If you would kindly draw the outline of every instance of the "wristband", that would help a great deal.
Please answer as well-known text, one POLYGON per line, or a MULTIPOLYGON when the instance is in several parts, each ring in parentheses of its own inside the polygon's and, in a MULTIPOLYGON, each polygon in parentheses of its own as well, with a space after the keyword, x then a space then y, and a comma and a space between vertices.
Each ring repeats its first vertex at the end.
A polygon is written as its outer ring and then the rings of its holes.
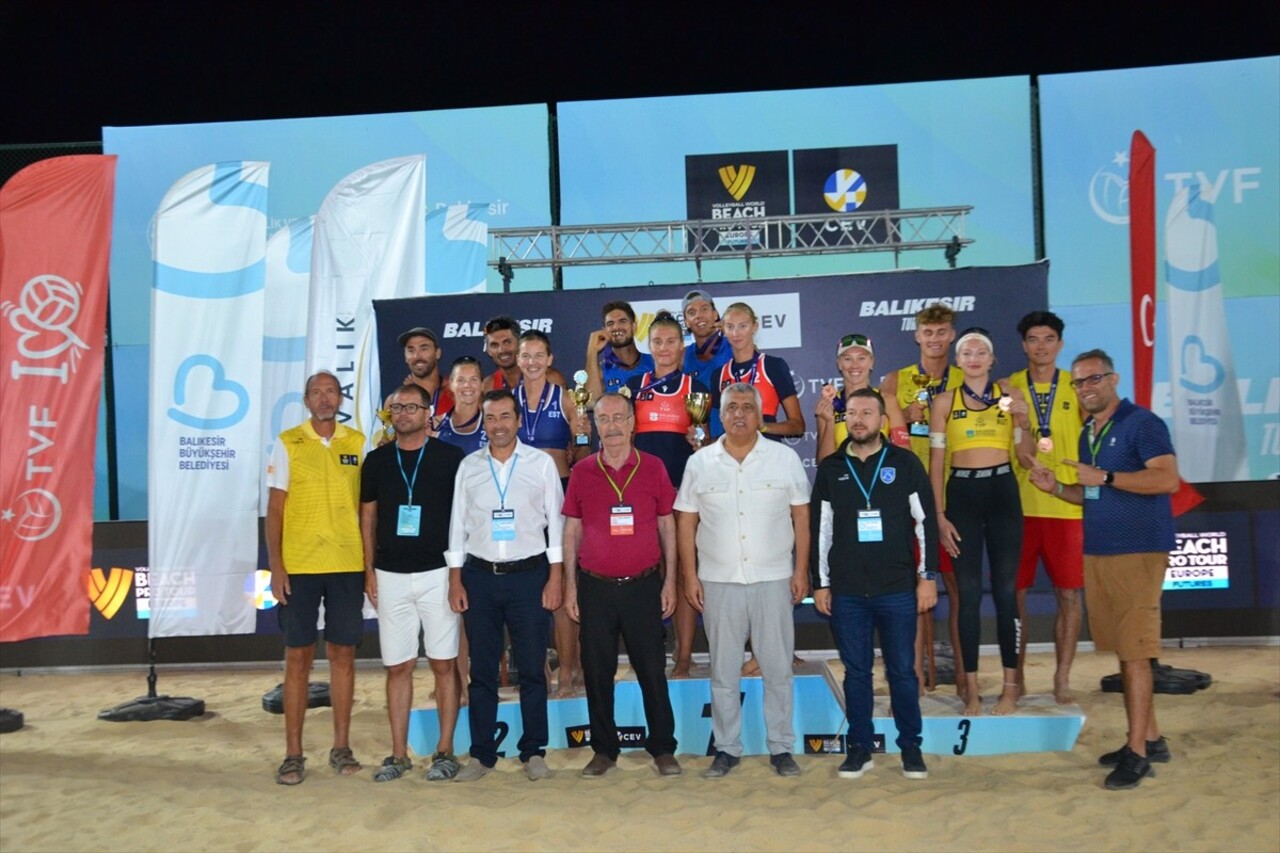
POLYGON ((1065 486, 1061 481, 1056 481, 1055 495, 1060 497, 1063 494, 1065 486))
POLYGON ((929 432, 929 445, 931 448, 942 449, 946 448, 946 432, 929 432))
POLYGON ((1110 486, 1114 486, 1115 472, 1113 471, 1106 471, 1104 479, 1104 485, 1110 486))

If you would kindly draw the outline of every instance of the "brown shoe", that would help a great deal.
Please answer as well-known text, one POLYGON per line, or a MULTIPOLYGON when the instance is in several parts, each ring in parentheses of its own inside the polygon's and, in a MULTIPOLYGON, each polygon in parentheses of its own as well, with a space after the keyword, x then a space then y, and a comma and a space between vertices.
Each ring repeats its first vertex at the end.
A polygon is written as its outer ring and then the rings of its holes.
POLYGON ((682 768, 673 754, 663 754, 654 757, 654 763, 660 776, 677 776, 682 774, 682 768))
POLYGON ((602 753, 595 753, 592 759, 581 772, 582 776, 590 778, 597 778, 602 777, 616 767, 616 760, 610 758, 606 755, 602 753))

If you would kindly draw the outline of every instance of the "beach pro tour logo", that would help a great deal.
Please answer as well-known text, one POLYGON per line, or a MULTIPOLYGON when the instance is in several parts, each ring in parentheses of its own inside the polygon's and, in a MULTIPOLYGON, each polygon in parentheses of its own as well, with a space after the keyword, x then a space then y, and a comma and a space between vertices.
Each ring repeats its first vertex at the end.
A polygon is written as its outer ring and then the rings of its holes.
POLYGON ((805 734, 803 738, 804 754, 809 755, 834 754, 843 754, 846 750, 845 735, 827 734, 805 734))
POLYGON ((741 165, 737 166, 723 166, 717 171, 725 188, 736 201, 740 201, 749 189, 756 174, 756 167, 752 165, 741 165))
POLYGON ((591 740, 590 727, 588 726, 579 725, 566 727, 566 743, 570 749, 581 748, 589 745, 591 740))
MULTIPOLYGON (((767 235, 758 222, 762 218, 789 214, 791 194, 788 151, 729 152, 685 156, 687 219, 715 222, 711 229, 700 232, 702 250, 739 250, 748 246, 767 248, 767 235)), ((696 245, 699 233, 690 232, 691 245, 696 245)))
POLYGON ((108 620, 114 617, 128 596, 135 571, 127 568, 111 567, 107 573, 101 568, 94 567, 90 572, 87 578, 88 595, 94 607, 108 620))

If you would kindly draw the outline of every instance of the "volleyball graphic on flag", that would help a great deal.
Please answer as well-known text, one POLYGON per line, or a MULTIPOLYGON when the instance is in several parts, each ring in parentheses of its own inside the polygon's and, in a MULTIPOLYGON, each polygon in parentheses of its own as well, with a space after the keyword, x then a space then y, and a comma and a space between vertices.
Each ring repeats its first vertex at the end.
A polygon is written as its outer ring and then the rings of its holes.
POLYGON ((839 169, 831 174, 827 179, 824 186, 824 198, 828 206, 837 213, 851 212, 860 208, 866 200, 867 186, 865 179, 856 171, 849 169, 839 169))

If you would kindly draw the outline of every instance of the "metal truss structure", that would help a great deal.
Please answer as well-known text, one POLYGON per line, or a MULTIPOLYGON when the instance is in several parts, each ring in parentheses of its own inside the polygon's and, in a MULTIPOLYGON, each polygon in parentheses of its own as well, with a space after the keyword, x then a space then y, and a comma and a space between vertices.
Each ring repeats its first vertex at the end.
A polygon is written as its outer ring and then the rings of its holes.
POLYGON ((902 251, 943 250, 952 267, 961 249, 974 241, 965 236, 966 216, 972 206, 960 206, 903 210, 859 211, 840 214, 795 215, 727 220, 684 220, 580 226, 556 226, 491 229, 488 265, 498 268, 507 287, 518 268, 551 268, 558 282, 563 267, 648 262, 694 261, 700 282, 702 260, 744 259, 749 279, 751 258, 892 251, 896 258, 902 251))

